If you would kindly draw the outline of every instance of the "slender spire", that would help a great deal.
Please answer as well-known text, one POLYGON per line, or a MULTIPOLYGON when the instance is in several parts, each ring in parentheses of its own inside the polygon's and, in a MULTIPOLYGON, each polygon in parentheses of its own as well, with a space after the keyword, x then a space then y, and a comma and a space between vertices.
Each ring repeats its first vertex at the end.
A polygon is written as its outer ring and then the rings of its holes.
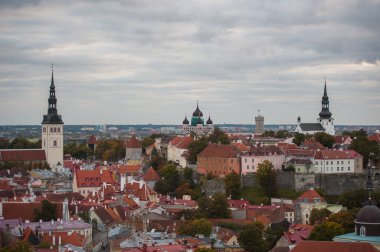
POLYGON ((53 69, 53 63, 51 63, 51 73, 52 71, 51 80, 51 84, 50 88, 53 89, 51 88, 55 88, 54 82, 53 69))
POLYGON ((332 114, 329 110, 329 99, 327 94, 327 90, 326 77, 325 77, 324 94, 322 98, 322 109, 320 113, 319 112, 320 119, 330 119, 332 115, 332 114))
POLYGON ((326 81, 326 77, 325 75, 325 80, 324 93, 324 97, 328 97, 327 94, 327 88, 326 81))
POLYGON ((51 64, 51 83, 49 92, 48 105, 48 112, 47 114, 43 116, 43 122, 41 123, 59 124, 63 124, 62 120, 60 115, 57 114, 57 99, 55 95, 54 75, 53 68, 53 64, 51 64))
POLYGON ((372 170, 371 162, 372 161, 368 160, 367 171, 367 182, 365 188, 367 190, 368 194, 368 205, 371 205, 372 203, 372 192, 374 188, 374 186, 372 181, 371 168, 372 170))

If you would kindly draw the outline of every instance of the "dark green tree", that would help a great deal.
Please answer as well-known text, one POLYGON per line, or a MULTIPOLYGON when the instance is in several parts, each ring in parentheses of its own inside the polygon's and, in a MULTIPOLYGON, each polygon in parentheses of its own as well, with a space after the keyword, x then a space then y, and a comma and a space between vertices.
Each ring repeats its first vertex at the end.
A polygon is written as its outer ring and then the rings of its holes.
POLYGON ((208 140, 205 138, 201 138, 197 140, 196 140, 189 144, 188 149, 189 157, 188 155, 187 161, 192 164, 196 164, 197 162, 197 156, 200 152, 206 148, 208 144, 208 140))
POLYGON ((228 208, 228 203, 225 194, 222 194, 218 193, 220 194, 215 194, 212 199, 211 203, 208 209, 208 212, 209 218, 219 218, 223 219, 232 217, 231 216, 231 213, 229 209, 228 208))
POLYGON ((200 218, 202 219, 195 219, 186 221, 181 224, 178 231, 181 234, 194 236, 198 234, 202 234, 206 236, 210 235, 212 230, 212 226, 210 222, 206 219, 204 218, 200 218))
POLYGON ((379 144, 375 141, 371 141, 365 136, 357 136, 351 143, 351 144, 349 148, 356 151, 357 152, 363 156, 363 165, 365 168, 367 164, 370 157, 371 153, 373 153, 375 157, 379 156, 379 144))
POLYGON ((37 209, 37 207, 34 212, 35 220, 36 221, 42 220, 45 221, 50 221, 53 219, 57 219, 57 205, 47 200, 43 200, 42 202, 41 200, 41 209, 37 209))
POLYGON ((215 127, 213 133, 209 135, 208 140, 209 142, 214 143, 218 143, 220 142, 222 144, 230 144, 230 141, 228 137, 225 133, 224 131, 220 130, 220 128, 219 127, 215 127))
POLYGON ((298 146, 299 146, 304 142, 306 138, 304 134, 300 133, 296 133, 294 136, 293 140, 292 142, 298 146))
POLYGON ((261 223, 257 221, 253 223, 246 226, 240 233, 238 239, 240 246, 246 250, 246 251, 253 252, 264 252, 268 250, 268 245, 267 241, 263 239, 263 233, 264 227, 261 223))
POLYGON ((315 208, 313 208, 310 214, 310 221, 311 225, 323 223, 323 222, 327 221, 328 217, 331 215, 331 211, 330 211, 326 208, 319 209, 315 208))
POLYGON ((334 222, 324 222, 321 224, 316 226, 311 233, 309 237, 309 240, 326 241, 331 241, 334 237, 339 235, 344 234, 344 229, 342 225, 334 222))
POLYGON ((159 170, 159 173, 161 177, 161 180, 156 183, 155 186, 155 190, 159 193, 166 195, 167 194, 175 194, 175 192, 181 181, 180 179, 180 175, 174 164, 172 164, 168 163, 159 170))
POLYGON ((234 172, 231 173, 225 176, 224 181, 226 193, 227 195, 231 195, 231 198, 234 199, 240 199, 241 191, 241 185, 240 176, 234 172))
POLYGON ((275 170, 274 169, 273 164, 269 161, 265 160, 264 162, 258 165, 258 170, 257 168, 256 176, 258 183, 268 197, 272 197, 276 195, 277 193, 277 189, 276 178, 277 174, 275 170))
POLYGON ((355 228, 354 221, 356 215, 356 211, 352 210, 343 210, 339 212, 331 215, 330 216, 328 220, 330 222, 334 222, 339 224, 342 225, 345 231, 344 233, 350 233, 354 231, 354 226, 355 228))
POLYGON ((335 138, 332 136, 324 132, 319 132, 315 134, 315 140, 322 144, 323 146, 328 148, 332 148, 335 141, 335 138))

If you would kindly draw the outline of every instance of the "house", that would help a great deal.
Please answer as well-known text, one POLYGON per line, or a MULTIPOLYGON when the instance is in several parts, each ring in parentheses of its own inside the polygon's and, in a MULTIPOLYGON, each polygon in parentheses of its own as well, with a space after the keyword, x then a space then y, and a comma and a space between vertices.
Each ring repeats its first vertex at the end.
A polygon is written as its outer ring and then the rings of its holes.
POLYGON ((308 158, 292 158, 286 163, 286 167, 288 167, 290 165, 294 166, 295 172, 296 173, 302 173, 304 174, 313 173, 315 172, 315 168, 313 162, 308 158))
POLYGON ((47 162, 45 151, 42 149, 0 149, 0 163, 9 162, 20 162, 25 164, 26 165, 30 165, 31 168, 37 167, 42 168, 46 165, 46 160, 47 162))
POLYGON ((153 167, 150 167, 147 171, 143 178, 143 180, 147 183, 150 188, 154 188, 155 183, 161 179, 157 172, 155 171, 153 167))
POLYGON ((377 130, 377 132, 369 136, 368 135, 368 140, 372 141, 376 141, 379 145, 380 143, 380 134, 377 130))
POLYGON ((361 167, 357 165, 357 161, 358 161, 353 152, 344 151, 336 150, 320 150, 316 151, 314 157, 315 173, 328 174, 332 174, 355 173, 362 173, 362 165, 361 167))
POLYGON ((74 175, 73 184, 73 192, 79 192, 85 197, 92 191, 98 191, 104 183, 105 184, 115 184, 114 179, 111 171, 105 168, 101 167, 97 168, 99 169, 91 170, 79 170, 75 171, 74 175))
POLYGON ((256 173, 259 164, 263 163, 264 161, 268 161, 272 163, 275 170, 282 170, 285 163, 285 154, 283 150, 277 146, 273 145, 269 145, 267 146, 259 146, 251 148, 250 152, 246 153, 241 156, 241 167, 242 175, 246 175, 250 173, 256 173))
POLYGON ((334 141, 333 149, 334 148, 340 148, 347 149, 347 147, 351 145, 352 141, 352 138, 350 136, 346 135, 342 135, 340 136, 335 136, 334 141))
POLYGON ((134 136, 133 136, 127 141, 126 142, 125 146, 126 148, 126 154, 125 158, 126 160, 133 159, 141 159, 142 151, 142 146, 138 139, 134 136))
POLYGON ((310 225, 304 224, 294 224, 289 227, 288 231, 285 231, 281 237, 276 243, 276 247, 286 247, 291 248, 294 246, 307 239, 314 228, 315 227, 310 225))
POLYGON ((118 220, 108 211, 103 207, 99 207, 91 211, 90 212, 90 219, 94 221, 95 219, 96 223, 96 228, 102 231, 105 231, 107 227, 108 226, 114 223, 114 222, 118 220))
POLYGON ((209 173, 216 177, 224 177, 229 174, 233 172, 240 174, 240 153, 236 147, 232 145, 209 144, 202 152, 198 154, 197 159, 197 169, 198 173, 205 174, 209 173))
POLYGON ((168 161, 172 161, 176 163, 180 166, 184 168, 188 166, 187 159, 185 153, 187 151, 189 144, 193 141, 192 137, 186 137, 178 136, 171 140, 168 145, 167 156, 168 161))

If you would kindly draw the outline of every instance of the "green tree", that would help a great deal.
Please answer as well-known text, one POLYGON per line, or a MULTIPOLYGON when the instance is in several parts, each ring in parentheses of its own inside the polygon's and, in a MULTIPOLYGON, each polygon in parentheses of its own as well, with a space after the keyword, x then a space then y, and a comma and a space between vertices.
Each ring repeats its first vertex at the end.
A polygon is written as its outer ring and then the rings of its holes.
POLYGON ((188 151, 189 155, 187 159, 188 162, 192 164, 196 164, 197 162, 197 156, 200 152, 206 148, 208 144, 208 140, 207 139, 203 137, 190 143, 188 147, 188 151))
POLYGON ((240 233, 238 239, 240 246, 246 250, 246 251, 253 252, 264 252, 268 250, 268 246, 267 241, 263 239, 263 233, 264 227, 261 223, 257 221, 253 223, 246 226, 240 233))
POLYGON ((211 203, 208 209, 208 212, 209 218, 230 218, 231 216, 230 210, 228 208, 228 203, 225 194, 222 194, 218 193, 220 194, 215 194, 212 199, 211 203))
POLYGON ((344 229, 342 225, 334 222, 323 222, 323 223, 315 227, 311 233, 309 237, 309 240, 326 241, 332 241, 333 238, 338 235, 344 234, 344 229))
POLYGON ((15 239, 17 240, 11 241, 13 242, 9 245, 3 248, 0 248, 0 252, 30 252, 34 251, 32 248, 32 247, 29 242, 20 240, 15 239))
POLYGON ((265 192, 266 196, 272 197, 276 195, 277 193, 277 189, 276 178, 277 174, 275 170, 274 169, 273 164, 269 161, 265 160, 264 162, 258 165, 258 168, 256 173, 256 177, 260 186, 265 192))
POLYGON ((275 137, 278 138, 282 139, 286 138, 290 136, 289 132, 286 130, 280 130, 276 132, 275 137))
POLYGON ((356 215, 356 211, 350 210, 343 210, 339 212, 331 215, 330 216, 328 220, 330 222, 334 222, 339 224, 343 226, 345 232, 343 233, 350 233, 354 231, 354 226, 355 228, 354 221, 356 215))
POLYGON ((267 243, 268 247, 268 249, 270 249, 274 248, 278 240, 280 239, 284 232, 288 230, 287 228, 280 226, 275 228, 267 227, 264 231, 264 237, 267 243))
POLYGON ((315 134, 315 140, 322 144, 323 146, 328 148, 332 148, 335 141, 335 138, 332 136, 324 132, 319 132, 315 134))
POLYGON ((261 135, 264 137, 275 137, 276 134, 275 133, 273 130, 269 130, 271 131, 266 131, 261 135))
POLYGON ((218 143, 220 142, 222 144, 230 144, 230 141, 228 137, 225 133, 224 131, 220 130, 220 128, 219 127, 215 127, 213 132, 209 135, 208 140, 209 142, 214 143, 218 143))
POLYGON ((240 176, 234 172, 231 173, 225 176, 224 181, 226 193, 227 195, 231 195, 231 198, 234 199, 240 199, 241 189, 241 185, 240 176))
POLYGON ((49 221, 53 219, 57 219, 57 206, 55 203, 51 203, 51 202, 47 200, 43 200, 42 202, 41 200, 41 209, 36 208, 34 212, 35 220, 36 221, 42 220, 45 221, 49 221))
POLYGON ((306 138, 304 134, 300 133, 296 133, 294 136, 293 140, 292 142, 298 146, 299 146, 304 142, 306 138))
POLYGON ((172 164, 168 163, 159 170, 159 173, 161 177, 161 180, 156 183, 155 186, 155 190, 159 193, 164 194, 175 193, 176 190, 179 185, 180 181, 180 175, 174 164, 172 164))
POLYGON ((318 208, 313 208, 310 214, 310 221, 311 225, 318 224, 325 222, 330 215, 331 215, 331 211, 330 211, 326 208, 316 209, 318 208))
POLYGON ((376 156, 380 155, 379 150, 379 144, 375 141, 371 141, 365 136, 357 136, 351 143, 351 144, 349 148, 356 151, 357 152, 363 156, 363 165, 366 166, 370 157, 371 152, 372 153, 376 156))
POLYGON ((212 226, 210 222, 206 219, 204 218, 200 218, 202 219, 195 219, 186 221, 181 224, 178 231, 181 234, 194 236, 198 234, 202 234, 206 236, 210 235, 212 230, 212 226))
POLYGON ((102 141, 98 141, 98 143, 95 150, 95 155, 97 159, 101 159, 109 161, 117 161, 117 160, 125 158, 125 152, 126 150, 123 142, 122 141, 114 140, 106 140, 102 141))

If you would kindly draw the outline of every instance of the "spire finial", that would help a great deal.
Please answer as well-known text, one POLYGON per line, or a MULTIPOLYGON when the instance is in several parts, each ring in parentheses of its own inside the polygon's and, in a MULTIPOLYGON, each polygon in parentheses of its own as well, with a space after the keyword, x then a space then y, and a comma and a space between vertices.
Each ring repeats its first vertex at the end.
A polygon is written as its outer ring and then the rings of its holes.
POLYGON ((372 192, 374 188, 372 181, 371 169, 372 169, 371 161, 369 158, 367 168, 367 181, 365 189, 368 191, 368 204, 371 205, 372 201, 372 192))
POLYGON ((53 69, 54 65, 55 64, 51 63, 51 69, 52 73, 51 80, 51 87, 54 87, 54 82, 53 69))
POLYGON ((260 109, 258 109, 258 113, 260 116, 260 109))

